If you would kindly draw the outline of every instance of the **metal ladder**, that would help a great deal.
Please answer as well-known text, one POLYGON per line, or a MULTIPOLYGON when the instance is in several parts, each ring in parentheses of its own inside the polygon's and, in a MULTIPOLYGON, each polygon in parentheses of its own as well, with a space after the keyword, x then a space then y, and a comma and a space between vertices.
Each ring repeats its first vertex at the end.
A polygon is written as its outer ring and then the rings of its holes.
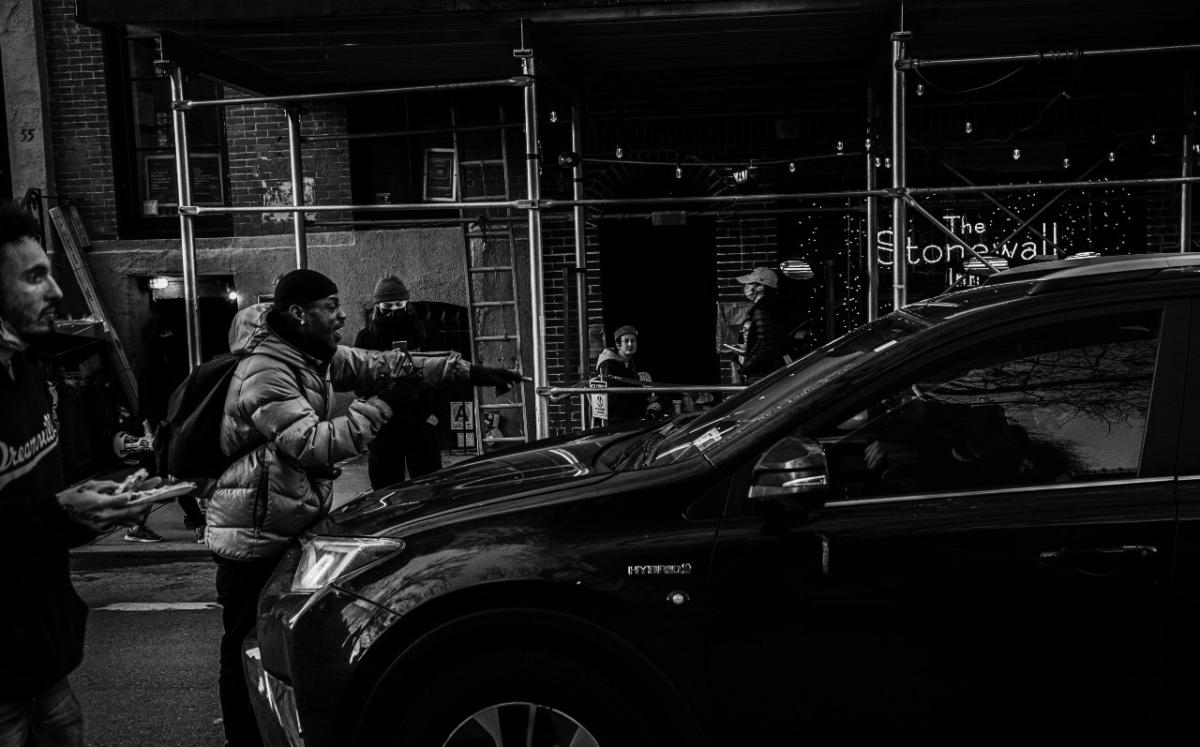
MULTIPOLYGON (((518 283, 512 210, 507 209, 486 209, 473 213, 463 210, 465 240, 469 321, 473 364, 512 369, 520 368, 523 360, 521 316, 516 298, 518 283)), ((461 201, 510 200, 512 191, 504 107, 499 106, 499 124, 495 128, 459 127, 457 107, 451 109, 453 139, 457 159, 461 201)), ((476 387, 474 392, 476 411, 476 441, 482 453, 493 447, 529 441, 529 414, 524 397, 524 387, 519 385, 498 397, 493 387, 476 387)))

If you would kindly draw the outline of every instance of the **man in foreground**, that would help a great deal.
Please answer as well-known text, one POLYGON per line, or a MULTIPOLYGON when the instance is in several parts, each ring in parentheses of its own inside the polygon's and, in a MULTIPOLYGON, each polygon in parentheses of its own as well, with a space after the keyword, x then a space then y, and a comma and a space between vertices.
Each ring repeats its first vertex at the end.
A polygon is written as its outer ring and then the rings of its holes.
POLYGON ((83 745, 82 713, 66 676, 82 662, 86 607, 71 587, 68 549, 91 540, 99 532, 120 524, 134 525, 150 510, 148 505, 128 506, 129 492, 114 493, 117 483, 93 480, 68 489, 59 443, 58 395, 45 358, 39 352, 39 343, 53 332, 55 312, 63 293, 52 276, 49 259, 37 239, 39 225, 33 217, 13 205, 0 206, 0 507, 0 567, 7 569, 7 600, 0 607, 0 747, 35 745, 83 745))

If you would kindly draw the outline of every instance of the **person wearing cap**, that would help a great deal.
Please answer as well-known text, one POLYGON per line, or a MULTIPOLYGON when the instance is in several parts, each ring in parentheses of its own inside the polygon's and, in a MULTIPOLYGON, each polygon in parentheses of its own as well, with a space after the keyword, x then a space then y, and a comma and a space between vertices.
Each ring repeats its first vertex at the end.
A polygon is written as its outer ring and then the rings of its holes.
POLYGON ((522 378, 516 372, 472 366, 457 353, 429 356, 398 351, 372 351, 339 345, 346 315, 340 305, 336 283, 319 272, 300 268, 282 275, 275 284, 273 303, 249 307, 238 313, 230 330, 231 352, 242 356, 235 369, 226 398, 219 439, 224 454, 243 454, 221 473, 207 508, 207 544, 217 563, 216 586, 224 630, 220 646, 219 695, 228 745, 261 744, 244 677, 241 645, 255 624, 258 597, 282 554, 331 509, 335 463, 364 452, 381 426, 394 415, 387 393, 396 382, 417 379, 435 384, 456 379, 506 388, 522 378), (356 391, 359 396, 342 416, 330 417, 334 391, 356 391))
MULTIPOLYGON (((406 476, 411 479, 434 472, 441 468, 441 452, 437 430, 437 400, 435 387, 414 381, 398 383, 392 390, 396 398, 403 401, 403 406, 393 407, 394 417, 383 425, 368 448, 368 476, 372 488, 376 489, 403 481, 406 476)), ((424 324, 409 307, 410 293, 404 283, 393 274, 380 279, 375 286, 372 305, 367 312, 365 327, 355 336, 354 347, 375 350, 390 350, 398 346, 411 351, 422 351, 428 338, 428 332, 424 324)))
MULTIPOLYGON (((597 372, 606 379, 609 389, 641 386, 634 356, 638 348, 638 330, 629 324, 618 328, 613 335, 614 346, 603 350, 597 360, 597 372)), ((656 414, 662 409, 652 394, 649 398, 611 393, 608 397, 608 425, 623 424, 643 419, 649 414, 656 414)))
POLYGON ((735 278, 738 282, 743 284, 743 294, 753 304, 747 316, 749 324, 746 334, 745 349, 740 366, 740 373, 748 382, 760 378, 785 364, 784 356, 786 351, 786 332, 782 327, 782 313, 778 306, 776 295, 778 288, 778 276, 770 267, 756 267, 749 273, 735 278))

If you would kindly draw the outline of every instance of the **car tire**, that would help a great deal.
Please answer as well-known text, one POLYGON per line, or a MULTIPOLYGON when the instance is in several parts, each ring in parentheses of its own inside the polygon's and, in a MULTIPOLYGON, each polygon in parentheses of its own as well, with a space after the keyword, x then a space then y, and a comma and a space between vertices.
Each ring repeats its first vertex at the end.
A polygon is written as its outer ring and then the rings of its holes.
POLYGON ((570 744, 600 747, 649 747, 656 744, 652 728, 638 705, 626 694, 631 688, 620 688, 615 679, 596 666, 575 657, 551 652, 513 649, 480 654, 448 667, 414 692, 410 704, 396 704, 397 709, 403 708, 403 715, 389 725, 390 743, 399 747, 503 747, 532 744, 570 744))

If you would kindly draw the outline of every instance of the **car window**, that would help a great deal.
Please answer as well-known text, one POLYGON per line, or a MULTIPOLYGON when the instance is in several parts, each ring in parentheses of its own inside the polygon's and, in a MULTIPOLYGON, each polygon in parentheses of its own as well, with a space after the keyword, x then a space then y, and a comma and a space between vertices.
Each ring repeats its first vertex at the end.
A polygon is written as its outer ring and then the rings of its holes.
MULTIPOLYGON (((659 466, 720 452, 723 446, 737 442, 739 436, 794 410, 827 385, 871 360, 873 356, 934 326, 939 318, 928 313, 914 314, 905 309, 887 315, 829 343, 799 360, 779 370, 708 411, 674 429, 655 442, 645 461, 650 465, 659 466)), ((946 309, 934 309, 944 314, 946 309)))
POLYGON ((1003 338, 994 338, 902 382, 882 397, 876 397, 817 439, 825 447, 835 495, 849 497, 950 490, 955 491, 1035 484, 1103 480, 1137 475, 1146 424, 1161 322, 1161 309, 1055 324, 1003 338))

